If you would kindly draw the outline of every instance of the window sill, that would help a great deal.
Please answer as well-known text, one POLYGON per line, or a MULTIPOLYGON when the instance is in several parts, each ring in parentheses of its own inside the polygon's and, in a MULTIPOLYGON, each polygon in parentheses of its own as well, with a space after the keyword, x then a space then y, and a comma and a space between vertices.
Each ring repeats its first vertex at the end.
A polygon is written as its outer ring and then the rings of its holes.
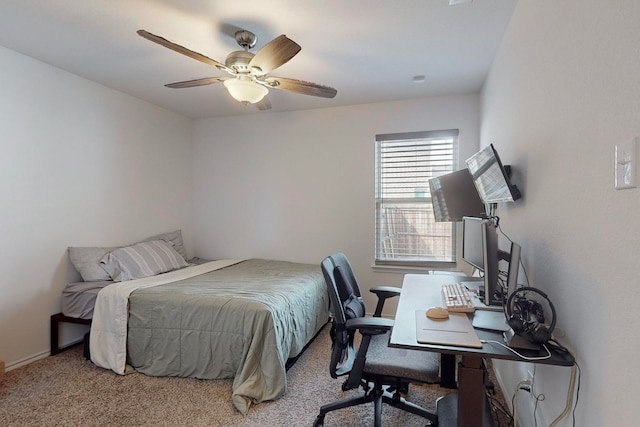
POLYGON ((448 269, 444 268, 426 267, 397 266, 393 265, 379 265, 373 264, 371 267, 375 273, 384 273, 407 274, 443 274, 464 275, 464 273, 453 268, 448 269))

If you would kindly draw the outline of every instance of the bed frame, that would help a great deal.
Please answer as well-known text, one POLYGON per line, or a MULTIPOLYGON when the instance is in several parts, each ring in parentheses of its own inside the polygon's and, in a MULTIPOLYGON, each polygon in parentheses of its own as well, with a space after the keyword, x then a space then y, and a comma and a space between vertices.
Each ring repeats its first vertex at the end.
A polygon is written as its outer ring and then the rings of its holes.
MULTIPOLYGON (((50 341, 51 355, 55 355, 64 351, 76 345, 76 343, 68 345, 63 347, 59 347, 59 323, 73 323, 78 324, 91 325, 92 319, 87 319, 75 318, 66 316, 61 313, 58 313, 50 316, 50 341)), ((83 353, 86 359, 89 357, 88 347, 89 343, 88 337, 90 332, 87 332, 84 337, 84 348, 83 353)))

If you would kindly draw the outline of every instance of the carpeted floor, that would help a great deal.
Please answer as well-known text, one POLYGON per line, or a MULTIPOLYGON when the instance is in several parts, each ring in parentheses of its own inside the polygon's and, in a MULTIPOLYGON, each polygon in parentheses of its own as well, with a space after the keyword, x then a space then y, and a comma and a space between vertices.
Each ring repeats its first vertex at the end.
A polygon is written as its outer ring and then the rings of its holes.
MULTIPOLYGON (((328 369, 330 350, 329 327, 325 328, 288 373, 288 390, 279 400, 253 405, 245 417, 237 412, 231 403, 231 380, 202 380, 183 378, 157 378, 135 373, 124 376, 99 368, 83 358, 81 346, 6 373, 0 383, 0 426, 258 426, 311 426, 321 405, 360 392, 354 391, 343 393, 340 388, 342 381, 331 379, 328 369)), ((369 426, 373 425, 372 404, 342 410, 326 415, 325 426, 369 426)), ((412 385, 407 399, 433 410, 436 398, 451 391, 432 385, 412 385)), ((385 405, 383 409, 383 426, 424 426, 427 420, 385 405)), ((506 419, 500 416, 497 425, 506 426, 506 419)))

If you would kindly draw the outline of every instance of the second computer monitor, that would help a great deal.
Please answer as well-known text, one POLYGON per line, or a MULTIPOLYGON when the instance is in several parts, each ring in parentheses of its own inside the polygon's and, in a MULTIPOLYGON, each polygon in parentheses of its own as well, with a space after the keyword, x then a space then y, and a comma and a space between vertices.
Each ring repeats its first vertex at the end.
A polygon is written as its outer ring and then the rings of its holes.
POLYGON ((507 277, 507 294, 505 297, 505 303, 510 296, 517 288, 517 282, 520 262, 521 246, 515 242, 511 242, 511 246, 509 256, 509 263, 507 277))
POLYGON ((521 246, 515 242, 511 242, 509 253, 499 250, 497 227, 493 220, 474 217, 463 217, 462 259, 480 272, 484 279, 481 298, 485 304, 498 306, 506 303, 509 297, 517 288, 521 251, 521 246), (499 265, 500 260, 508 261, 508 267, 506 285, 506 289, 503 289, 499 279, 500 274, 499 265))
POLYGON ((499 266, 498 241, 497 228, 493 220, 474 217, 463 217, 463 236, 462 259, 469 264, 479 270, 483 276, 484 285, 481 297, 483 301, 486 305, 502 305, 502 290, 498 280, 499 274, 499 266))

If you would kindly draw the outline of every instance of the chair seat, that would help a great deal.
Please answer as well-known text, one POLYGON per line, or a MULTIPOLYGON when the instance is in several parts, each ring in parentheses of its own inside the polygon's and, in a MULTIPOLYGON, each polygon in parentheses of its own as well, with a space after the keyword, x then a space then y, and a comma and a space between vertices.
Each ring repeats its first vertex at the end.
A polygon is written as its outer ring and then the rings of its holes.
POLYGON ((420 351, 414 351, 398 348, 393 348, 388 346, 389 338, 389 333, 378 335, 373 335, 368 351, 363 374, 382 375, 393 377, 398 377, 424 383, 435 383, 439 381, 439 353, 420 351))

